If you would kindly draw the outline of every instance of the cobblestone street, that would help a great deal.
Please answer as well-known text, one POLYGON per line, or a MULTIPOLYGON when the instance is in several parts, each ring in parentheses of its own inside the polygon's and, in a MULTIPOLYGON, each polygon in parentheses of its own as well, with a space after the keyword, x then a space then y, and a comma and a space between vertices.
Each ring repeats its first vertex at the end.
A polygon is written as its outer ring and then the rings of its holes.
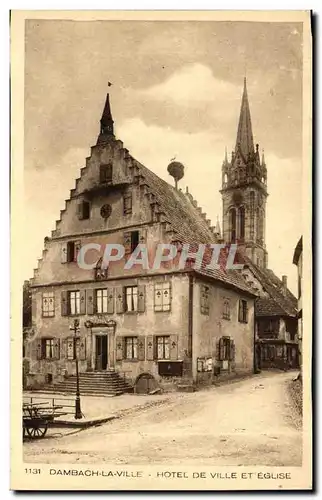
POLYGON ((41 440, 24 443, 24 460, 28 462, 49 463, 84 463, 129 464, 134 465, 151 463, 156 464, 174 463, 179 464, 232 465, 301 466, 301 436, 300 419, 289 399, 287 384, 295 376, 295 372, 281 373, 268 372, 237 382, 231 383, 190 394, 174 393, 155 406, 138 408, 111 422, 84 431, 66 430, 61 434, 56 430, 50 430, 47 436, 41 440))

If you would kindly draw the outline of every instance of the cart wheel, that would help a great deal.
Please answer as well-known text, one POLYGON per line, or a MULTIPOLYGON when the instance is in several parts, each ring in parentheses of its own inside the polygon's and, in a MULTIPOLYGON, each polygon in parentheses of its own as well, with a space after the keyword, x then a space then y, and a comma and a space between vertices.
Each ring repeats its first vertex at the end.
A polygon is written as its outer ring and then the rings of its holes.
POLYGON ((26 429, 28 436, 32 439, 43 438, 45 435, 47 431, 48 425, 47 423, 42 423, 44 424, 41 424, 36 427, 27 427, 26 429))

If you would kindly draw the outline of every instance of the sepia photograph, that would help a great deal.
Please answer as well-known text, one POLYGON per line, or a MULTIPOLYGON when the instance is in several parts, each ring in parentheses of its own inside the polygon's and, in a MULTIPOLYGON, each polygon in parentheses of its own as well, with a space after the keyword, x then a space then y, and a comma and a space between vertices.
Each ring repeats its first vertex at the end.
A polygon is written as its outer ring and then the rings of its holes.
POLYGON ((132 12, 16 11, 12 14, 12 248, 14 297, 12 307, 12 489, 154 489, 311 489, 311 344, 312 338, 311 307, 311 40, 310 13, 303 11, 132 12), (19 251, 21 237, 24 242, 23 263, 19 251))

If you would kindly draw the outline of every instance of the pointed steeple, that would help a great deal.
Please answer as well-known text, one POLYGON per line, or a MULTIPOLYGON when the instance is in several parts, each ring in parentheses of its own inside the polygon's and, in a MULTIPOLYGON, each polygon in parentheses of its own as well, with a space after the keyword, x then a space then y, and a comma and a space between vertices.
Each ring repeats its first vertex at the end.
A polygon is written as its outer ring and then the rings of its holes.
POLYGON ((101 127, 100 128, 100 132, 97 143, 100 143, 105 141, 109 139, 110 138, 114 138, 114 125, 113 127, 114 122, 112 117, 109 98, 109 94, 107 93, 104 109, 102 115, 100 122, 101 127))
POLYGON ((244 85, 239 121, 237 135, 235 151, 237 151, 239 147, 244 157, 247 159, 249 153, 254 153, 254 145, 250 111, 247 92, 246 77, 244 79, 244 85))

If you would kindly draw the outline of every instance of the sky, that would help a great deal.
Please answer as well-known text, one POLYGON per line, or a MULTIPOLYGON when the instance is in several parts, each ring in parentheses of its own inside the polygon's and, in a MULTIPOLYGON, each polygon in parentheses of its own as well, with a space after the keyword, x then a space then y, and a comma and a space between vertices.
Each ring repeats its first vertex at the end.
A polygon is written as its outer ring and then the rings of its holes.
POLYGON ((268 173, 268 192, 266 224, 266 244, 268 252, 268 265, 278 276, 287 275, 290 289, 296 294, 296 269, 292 262, 294 249, 302 231, 302 205, 301 201, 302 157, 302 25, 298 23, 159 21, 93 21, 27 20, 25 35, 25 66, 24 213, 25 245, 24 279, 30 278, 42 253, 44 237, 50 235, 80 172, 96 141, 106 94, 109 90, 116 135, 135 158, 168 182, 173 182, 167 171, 168 162, 174 157, 185 165, 185 175, 178 185, 185 191, 186 186, 214 224, 222 219, 221 186, 221 168, 226 146, 229 156, 235 144, 244 78, 246 74, 254 138, 260 149, 264 149, 268 173))

